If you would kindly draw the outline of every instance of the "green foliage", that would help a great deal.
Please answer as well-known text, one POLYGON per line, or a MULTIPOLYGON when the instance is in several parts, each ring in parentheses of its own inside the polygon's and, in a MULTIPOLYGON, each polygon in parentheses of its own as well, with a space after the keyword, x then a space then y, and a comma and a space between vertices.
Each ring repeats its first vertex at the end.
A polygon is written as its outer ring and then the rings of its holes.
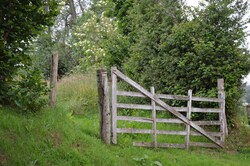
POLYGON ((109 68, 114 65, 121 66, 128 56, 128 51, 129 45, 128 38, 118 32, 117 26, 118 23, 116 19, 111 16, 114 9, 114 3, 103 0, 101 1, 94 1, 89 8, 82 12, 80 16, 78 16, 76 24, 69 29, 68 27, 61 28, 59 25, 60 19, 65 19, 63 15, 67 15, 67 11, 66 14, 63 6, 61 12, 56 21, 58 23, 53 27, 49 28, 48 32, 45 33, 36 38, 31 55, 35 66, 42 68, 44 74, 48 79, 50 68, 50 56, 52 51, 57 51, 59 55, 59 76, 61 77, 66 74, 74 72, 85 72, 94 68, 101 67, 105 67, 109 68))
POLYGON ((72 53, 76 60, 77 58, 79 63, 77 67, 78 70, 86 71, 90 69, 90 68, 103 67, 103 66, 110 67, 115 64, 121 66, 127 54, 128 43, 127 38, 122 35, 118 33, 117 26, 117 21, 114 19, 109 17, 109 12, 114 8, 114 4, 110 2, 106 1, 97 1, 92 7, 92 8, 85 12, 79 20, 79 22, 72 32, 71 44, 73 52, 72 53))
MULTIPOLYGON (((140 80, 139 82, 145 83, 144 78, 148 78, 148 75, 145 75, 147 69, 151 70, 150 69, 150 64, 157 56, 161 55, 161 49, 159 46, 164 42, 163 38, 171 33, 171 29, 174 25, 182 20, 181 5, 179 1, 169 1, 159 2, 153 1, 147 0, 149 1, 138 1, 134 2, 133 8, 130 8, 129 14, 127 17, 131 20, 131 24, 128 28, 130 32, 128 35, 129 39, 132 43, 129 51, 131 57, 125 64, 125 68, 128 74, 132 76, 135 80, 140 80), (167 13, 173 13, 171 14, 165 14, 167 13)), ((157 66, 160 67, 159 63, 157 66)))
POLYGON ((123 34, 128 35, 129 31, 130 33, 129 27, 132 22, 127 16, 128 16, 129 9, 133 7, 133 4, 134 0, 112 0, 112 2, 114 2, 115 7, 113 11, 112 9, 111 15, 117 18, 118 20, 118 30, 123 34))
MULTIPOLYGON (((53 18, 58 14, 57 5, 57 1, 53 0, 49 1, 45 0, 35 0, 23 1, 15 0, 11 1, 5 0, 0 1, 0 24, 1 22, 0 31, 0 56, 0 85, 0 96, 6 96, 7 89, 5 89, 6 85, 11 78, 13 74, 17 69, 16 64, 21 64, 27 65, 31 63, 30 57, 26 54, 32 39, 40 33, 47 26, 51 26, 53 23, 53 18)), ((1 104, 4 99, 1 99, 1 104)))
POLYGON ((218 0, 207 0, 207 5, 203 4, 201 9, 194 13, 193 19, 189 21, 183 17, 184 13, 178 6, 178 1, 174 4, 164 6, 164 3, 160 5, 154 2, 139 2, 131 8, 128 17, 132 19, 135 24, 131 24, 131 31, 129 35, 133 39, 134 43, 129 49, 131 53, 131 57, 125 64, 125 68, 128 74, 136 80, 148 88, 153 85, 158 92, 170 94, 186 94, 188 89, 192 89, 194 94, 198 96, 217 97, 217 78, 225 78, 226 102, 226 112, 231 125, 238 109, 238 107, 243 91, 241 81, 244 75, 248 74, 250 68, 249 53, 244 46, 244 42, 246 35, 243 31, 248 20, 244 20, 243 16, 246 14, 248 2, 229 0, 230 1, 218 0), (167 18, 163 13, 167 11, 176 12, 175 16, 169 15, 167 18))
POLYGON ((72 56, 72 50, 69 46, 69 45, 64 43, 61 41, 63 36, 63 34, 58 34, 53 40, 51 34, 51 33, 46 32, 41 34, 34 40, 34 44, 32 45, 32 49, 29 53, 32 60, 32 65, 38 68, 40 68, 46 79, 50 78, 51 60, 52 52, 55 51, 57 52, 59 56, 58 69, 58 74, 59 78, 71 72, 71 71, 78 63, 77 61, 78 59, 72 56))
POLYGON ((42 79, 42 75, 38 68, 24 67, 20 67, 16 75, 13 80, 9 86, 8 93, 8 97, 12 105, 15 106, 18 111, 23 112, 34 112, 38 111, 48 103, 48 101, 46 98, 47 93, 49 90, 47 86, 47 83, 42 79))
POLYGON ((31 54, 30 56, 32 60, 32 65, 40 68, 46 79, 50 77, 51 56, 51 53, 53 49, 53 47, 55 43, 50 40, 52 40, 50 34, 44 33, 42 33, 37 37, 32 46, 33 50, 29 53, 31 54))

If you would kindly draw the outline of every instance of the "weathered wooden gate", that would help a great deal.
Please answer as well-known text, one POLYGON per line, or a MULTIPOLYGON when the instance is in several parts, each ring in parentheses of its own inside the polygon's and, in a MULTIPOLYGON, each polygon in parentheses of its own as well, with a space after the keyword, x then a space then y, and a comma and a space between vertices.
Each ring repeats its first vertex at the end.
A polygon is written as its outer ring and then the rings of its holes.
POLYGON ((192 90, 188 90, 188 96, 158 94, 155 94, 154 87, 151 87, 151 92, 148 91, 131 79, 126 76, 122 73, 115 67, 112 67, 111 71, 112 85, 112 143, 117 145, 117 133, 133 133, 152 134, 153 136, 152 142, 136 142, 132 143, 136 146, 155 147, 166 147, 185 148, 189 148, 189 146, 214 147, 219 147, 223 148, 226 135, 227 135, 227 126, 225 112, 225 102, 224 83, 223 79, 218 79, 218 98, 214 98, 198 97, 192 96, 192 90), (152 110, 152 118, 139 117, 125 116, 117 116, 117 110, 118 108, 135 109, 152 110), (151 99, 151 105, 127 104, 117 102, 117 96, 147 97, 151 99), (178 135, 185 136, 185 143, 181 144, 161 143, 157 143, 157 134, 178 135), (152 123, 152 129, 144 129, 122 128, 117 128, 117 121, 130 121, 152 123), (219 121, 191 121, 191 112, 201 112, 218 113, 219 121), (175 131, 157 130, 156 125, 158 123, 174 123, 178 124, 182 123, 186 124, 186 131, 175 131), (214 102, 219 103, 219 108, 196 108, 192 107, 192 101, 209 102, 214 102), (139 91, 137 92, 119 91, 117 87, 117 78, 121 79, 139 91), (160 99, 167 99, 182 100, 187 101, 187 107, 171 107, 160 99), (202 135, 209 139, 212 143, 194 142, 190 142, 190 135, 202 135), (177 119, 168 119, 156 118, 157 111, 167 111, 173 114, 177 119), (207 125, 215 125, 220 126, 220 132, 208 132, 204 130, 201 126, 205 126, 207 125), (186 116, 185 116, 179 112, 186 112, 186 116), (195 129, 195 131, 191 131, 191 128, 195 129))

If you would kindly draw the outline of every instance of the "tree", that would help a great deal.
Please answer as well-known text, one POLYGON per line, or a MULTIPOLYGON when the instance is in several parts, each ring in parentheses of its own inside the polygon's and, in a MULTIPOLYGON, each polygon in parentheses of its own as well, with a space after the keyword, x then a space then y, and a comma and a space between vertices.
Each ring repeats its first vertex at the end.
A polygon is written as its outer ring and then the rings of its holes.
POLYGON ((245 36, 244 30, 246 23, 250 20, 243 20, 247 10, 249 3, 238 0, 206 0, 206 4, 200 4, 203 6, 190 21, 185 21, 177 22, 170 26, 169 33, 163 33, 167 27, 163 30, 161 26, 156 27, 151 29, 147 28, 156 24, 155 22, 142 27, 141 38, 136 36, 136 42, 132 51, 132 55, 127 68, 131 75, 135 75, 141 83, 148 87, 154 85, 161 93, 180 94, 186 94, 189 89, 193 89, 194 95, 216 97, 216 82, 218 78, 225 78, 226 102, 226 113, 229 119, 229 123, 232 124, 238 111, 237 107, 243 92, 241 79, 249 72, 250 67, 249 60, 249 53, 244 44, 245 36), (152 39, 148 37, 151 33, 156 31, 158 27, 160 27, 160 40, 154 40, 157 33, 151 35, 152 39))
POLYGON ((74 1, 75 0, 68 0, 70 8, 70 12, 72 17, 72 23, 75 24, 76 22, 77 17, 76 12, 74 1))
POLYGON ((48 0, 33 0, 25 1, 11 0, 13 1, 5 0, 0 1, 0 24, 1 22, 0 30, 1 34, 0 41, 0 86, 0 103, 2 100, 2 98, 6 96, 7 87, 7 83, 11 78, 18 67, 17 63, 27 65, 31 63, 29 56, 27 55, 27 51, 31 42, 32 38, 36 36, 48 26, 51 26, 53 23, 53 18, 58 14, 57 5, 58 3, 54 0, 46 1, 48 0), (47 6, 49 6, 49 11, 47 10, 47 6))
POLYGON ((130 32, 128 28, 131 22, 131 20, 127 17, 129 13, 128 14, 129 10, 133 7, 133 4, 134 0, 112 0, 114 4, 114 10, 112 10, 111 14, 112 16, 117 18, 118 20, 118 28, 121 34, 128 35, 129 31, 130 32))
POLYGON ((83 56, 83 52, 79 51, 81 48, 73 46, 77 40, 75 40, 74 33, 78 26, 82 25, 82 23, 86 20, 84 19, 89 17, 89 13, 87 12, 88 4, 87 0, 80 0, 76 1, 71 0, 61 1, 60 6, 60 14, 56 17, 54 25, 50 27, 50 31, 44 33, 38 36, 35 40, 33 47, 34 48, 31 54, 35 66, 42 68, 44 74, 48 79, 50 71, 50 60, 52 51, 57 51, 59 55, 59 59, 58 70, 59 78, 66 74, 70 73, 74 70, 75 66, 79 66, 81 62, 80 58, 83 56))
POLYGON ((80 70, 85 71, 91 68, 100 67, 106 66, 109 67, 115 64, 121 65, 124 54, 124 52, 127 48, 126 38, 121 34, 118 33, 117 28, 117 22, 114 18, 110 18, 109 11, 113 9, 114 5, 112 2, 102 1, 98 1, 93 4, 91 8, 85 11, 84 15, 77 21, 79 21, 72 33, 71 43, 74 56, 77 56, 80 62, 78 66, 80 70))
MULTIPOLYGON (((127 16, 131 23, 128 29, 129 34, 128 35, 129 41, 132 43, 129 49, 130 57, 127 62, 124 64, 126 72, 132 77, 142 83, 146 85, 150 84, 152 81, 147 80, 152 76, 149 76, 151 72, 150 70, 151 66, 150 64, 159 56, 163 54, 162 48, 160 47, 165 41, 163 39, 171 34, 172 27, 176 24, 181 22, 185 20, 185 17, 183 17, 182 6, 182 1, 176 1, 171 0, 163 1, 154 1, 150 0, 142 1, 138 1, 134 0, 133 7, 127 12, 129 13, 127 16)), ((157 67, 160 67, 158 63, 157 67)))

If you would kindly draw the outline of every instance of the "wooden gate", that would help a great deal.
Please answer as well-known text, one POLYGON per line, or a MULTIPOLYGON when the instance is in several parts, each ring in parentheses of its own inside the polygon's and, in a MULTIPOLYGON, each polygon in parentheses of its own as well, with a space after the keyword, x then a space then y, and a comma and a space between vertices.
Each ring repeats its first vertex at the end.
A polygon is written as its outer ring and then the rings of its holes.
POLYGON ((136 146, 155 147, 166 147, 185 148, 189 148, 190 146, 213 147, 219 147, 223 148, 226 135, 227 135, 227 126, 225 112, 225 102, 224 83, 223 79, 218 79, 218 98, 214 98, 198 97, 192 96, 192 90, 188 90, 188 96, 174 95, 156 94, 154 89, 152 86, 150 92, 145 89, 134 81, 126 76, 114 67, 113 66, 111 70, 112 86, 112 143, 117 145, 117 133, 131 133, 152 134, 152 142, 135 142, 132 144, 136 146), (120 108, 133 109, 152 110, 152 118, 139 117, 127 116, 118 116, 116 110, 120 108), (151 99, 151 105, 127 104, 117 102, 117 96, 123 96, 142 97, 151 99), (157 134, 178 135, 185 136, 185 143, 181 144, 161 143, 157 143, 157 134), (152 123, 152 129, 144 129, 122 128, 117 128, 117 121, 126 121, 152 123), (210 113, 218 113, 219 120, 215 121, 191 121, 191 113, 195 112, 210 113), (173 123, 177 124, 184 123, 186 127, 185 131, 175 131, 157 130, 156 125, 159 123, 173 123), (192 101, 209 102, 214 102, 219 103, 219 108, 196 108, 192 107, 192 101), (117 78, 121 79, 140 92, 123 91, 119 91, 117 87, 117 78), (171 107, 160 99, 170 99, 187 101, 187 107, 171 107), (177 119, 168 119, 156 118, 157 111, 167 111, 174 115, 177 119), (202 135, 209 139, 212 143, 194 142, 190 142, 190 136, 202 135), (215 125, 220 126, 220 132, 208 132, 204 130, 201 126, 205 126, 207 125, 215 125), (186 112, 186 116, 180 113, 182 112, 186 112), (196 129, 192 132, 191 128, 196 129))

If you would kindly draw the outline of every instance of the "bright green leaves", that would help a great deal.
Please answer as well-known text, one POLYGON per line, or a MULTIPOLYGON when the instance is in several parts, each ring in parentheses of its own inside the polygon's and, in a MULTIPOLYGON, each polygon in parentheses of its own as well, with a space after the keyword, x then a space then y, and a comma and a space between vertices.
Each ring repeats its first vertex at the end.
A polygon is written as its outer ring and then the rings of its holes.
POLYGON ((42 79, 42 75, 38 68, 24 67, 17 67, 19 68, 17 74, 14 78, 9 84, 8 92, 8 98, 9 102, 14 103, 14 106, 21 112, 34 112, 38 111, 47 103, 47 99, 46 96, 49 90, 47 86, 47 83, 42 79))

